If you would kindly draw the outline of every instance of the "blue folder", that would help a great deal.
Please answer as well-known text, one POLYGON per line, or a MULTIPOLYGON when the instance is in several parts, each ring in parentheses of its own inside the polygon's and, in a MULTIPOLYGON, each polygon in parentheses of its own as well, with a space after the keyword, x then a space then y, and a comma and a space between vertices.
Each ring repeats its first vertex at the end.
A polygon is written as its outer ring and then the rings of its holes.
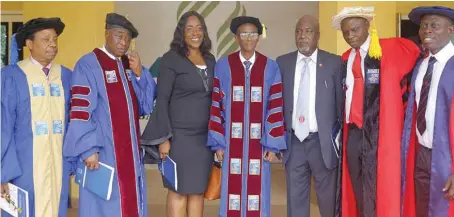
POLYGON ((75 177, 75 181, 79 186, 84 188, 102 198, 105 200, 109 200, 111 195, 112 189, 112 185, 114 172, 114 168, 99 161, 99 168, 95 170, 89 170, 82 161, 78 166, 77 171, 75 177))
POLYGON ((166 156, 166 157, 162 162, 158 164, 158 167, 162 175, 168 183, 172 186, 175 191, 177 191, 178 184, 177 173, 177 166, 175 162, 168 156, 166 156))

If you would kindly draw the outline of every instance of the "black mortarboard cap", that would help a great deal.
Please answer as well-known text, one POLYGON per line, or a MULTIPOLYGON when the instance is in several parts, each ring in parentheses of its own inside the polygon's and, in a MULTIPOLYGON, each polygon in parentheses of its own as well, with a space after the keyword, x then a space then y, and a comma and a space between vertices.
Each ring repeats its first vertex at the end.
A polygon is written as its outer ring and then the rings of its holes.
POLYGON ((244 16, 240 16, 235 18, 231 21, 230 29, 232 33, 236 34, 238 28, 242 25, 248 23, 252 24, 256 26, 258 30, 258 34, 261 35, 263 31, 263 27, 259 19, 254 17, 244 16))
POLYGON ((108 13, 106 17, 106 29, 108 29, 110 25, 111 26, 115 27, 116 26, 126 29, 131 32, 131 34, 132 38, 136 38, 139 34, 138 31, 129 20, 125 17, 119 14, 115 13, 108 13))
POLYGON ((65 27, 65 24, 60 20, 61 19, 56 17, 54 18, 37 18, 30 20, 18 28, 15 37, 17 44, 18 48, 23 48, 21 47, 25 46, 25 41, 27 37, 35 33, 36 32, 46 29, 55 29, 57 35, 60 35, 63 31, 65 27))

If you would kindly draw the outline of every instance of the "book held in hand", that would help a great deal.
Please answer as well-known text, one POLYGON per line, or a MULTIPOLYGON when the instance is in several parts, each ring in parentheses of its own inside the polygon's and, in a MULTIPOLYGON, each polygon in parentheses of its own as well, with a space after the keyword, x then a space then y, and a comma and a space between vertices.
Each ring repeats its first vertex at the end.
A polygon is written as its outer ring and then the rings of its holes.
POLYGON ((28 192, 17 186, 10 183, 8 183, 9 193, 8 195, 3 195, 0 199, 0 206, 2 210, 14 217, 29 217, 29 203, 28 192))
POLYGON ((158 164, 158 167, 161 172, 162 175, 169 184, 177 191, 178 184, 177 173, 177 166, 175 162, 168 156, 166 156, 166 157, 162 162, 158 164))
POLYGON ((75 181, 79 186, 84 188, 102 198, 105 200, 109 200, 111 196, 114 171, 114 168, 106 164, 99 162, 99 168, 94 170, 88 169, 84 163, 85 162, 81 162, 78 167, 76 172, 75 181))

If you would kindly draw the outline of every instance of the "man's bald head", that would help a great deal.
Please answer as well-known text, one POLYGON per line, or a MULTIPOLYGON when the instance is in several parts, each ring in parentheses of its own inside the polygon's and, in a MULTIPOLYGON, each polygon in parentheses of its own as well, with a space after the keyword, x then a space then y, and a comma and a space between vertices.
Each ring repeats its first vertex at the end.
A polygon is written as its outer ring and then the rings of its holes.
POLYGON ((316 31, 319 32, 319 21, 316 17, 309 15, 305 15, 298 19, 297 25, 296 23, 296 28, 298 28, 303 22, 307 22, 312 24, 315 28, 316 26, 316 31))
POLYGON ((317 49, 320 36, 319 27, 319 23, 318 19, 309 15, 305 15, 299 19, 296 25, 295 32, 295 42, 299 52, 306 56, 311 56, 313 52, 317 49))

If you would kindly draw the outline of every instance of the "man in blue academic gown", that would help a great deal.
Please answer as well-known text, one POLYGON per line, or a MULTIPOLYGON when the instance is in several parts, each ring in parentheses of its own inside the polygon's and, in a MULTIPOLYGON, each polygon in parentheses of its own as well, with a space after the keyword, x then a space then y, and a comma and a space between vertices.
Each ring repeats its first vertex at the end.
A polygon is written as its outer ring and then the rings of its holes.
MULTIPOLYGON (((69 178, 71 168, 69 163, 62 156, 63 141, 68 121, 71 75, 71 70, 53 62, 58 50, 58 38, 66 25, 58 18, 37 18, 29 21, 19 28, 12 40, 11 65, 1 69, 2 94, 1 103, 1 169, 2 197, 9 197, 8 182, 23 189, 28 192, 29 201, 28 208, 29 217, 63 217, 67 215, 69 178), (31 57, 17 63, 17 49, 26 46, 30 51, 31 57)), ((11 216, 2 210, 2 217, 11 216)))
POLYGON ((265 29, 257 18, 243 16, 233 19, 230 28, 241 50, 219 60, 216 65, 213 86, 212 102, 207 146, 211 147, 216 152, 217 158, 223 160, 221 198, 219 217, 270 217, 270 160, 278 153, 286 148, 283 120, 283 105, 281 75, 277 63, 255 50, 259 37, 265 29))
POLYGON ((435 7, 419 7, 412 10, 409 17, 414 23, 420 25, 419 35, 423 45, 429 52, 427 56, 417 63, 413 73, 411 90, 406 111, 406 117, 402 139, 402 164, 403 216, 425 217, 430 216, 436 217, 441 216, 454 217, 454 110, 453 106, 454 86, 454 46, 450 39, 454 33, 454 9, 437 6, 435 7))
POLYGON ((139 56, 134 51, 127 53, 131 40, 138 36, 138 32, 131 22, 121 15, 110 13, 106 17, 105 45, 101 48, 96 48, 78 61, 73 72, 72 99, 71 103, 70 122, 63 152, 65 157, 77 162, 84 162, 88 169, 93 170, 99 168, 99 162, 109 165, 115 169, 111 197, 107 201, 85 189, 80 187, 79 206, 79 217, 147 217, 147 202, 145 176, 143 161, 143 151, 139 149, 138 139, 140 131, 139 126, 139 116, 151 113, 153 106, 155 83, 148 72, 141 64, 139 56))

